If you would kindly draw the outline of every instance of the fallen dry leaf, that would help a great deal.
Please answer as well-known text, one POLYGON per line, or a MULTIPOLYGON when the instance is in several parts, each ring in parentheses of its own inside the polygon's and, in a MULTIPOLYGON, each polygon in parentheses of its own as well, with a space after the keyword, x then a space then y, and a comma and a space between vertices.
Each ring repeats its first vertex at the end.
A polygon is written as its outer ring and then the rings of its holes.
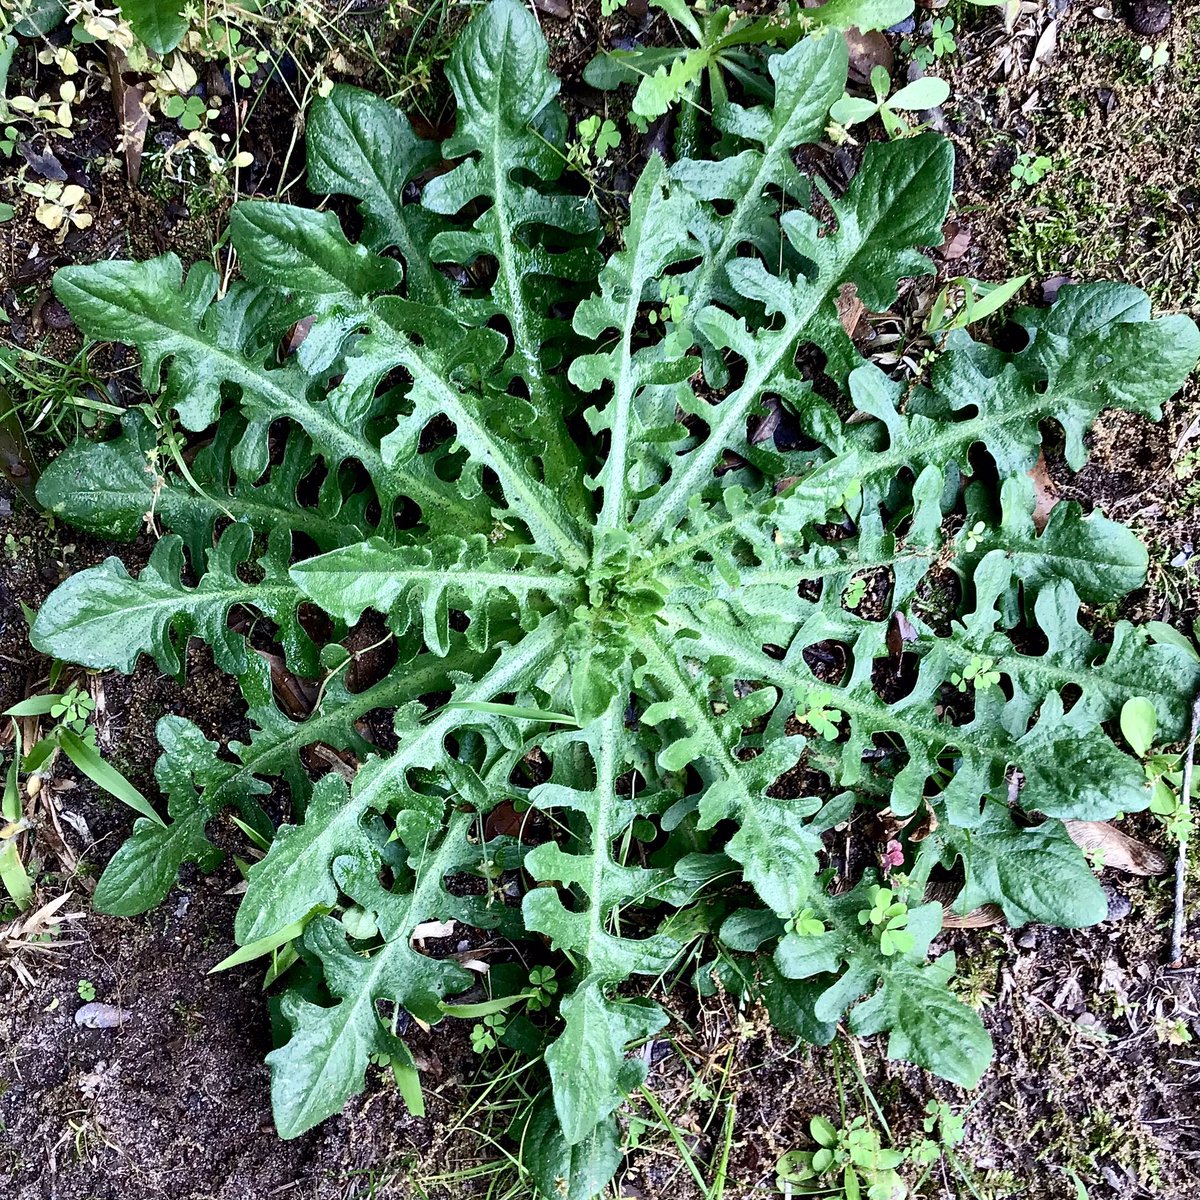
POLYGON ((897 610, 890 619, 886 637, 889 667, 894 672, 900 669, 905 642, 916 641, 917 631, 905 615, 897 610))
POLYGON ((456 930, 457 924, 455 920, 443 921, 432 920, 420 923, 412 929, 411 940, 417 944, 427 939, 435 939, 449 936, 456 930))
POLYGON ((113 103, 120 131, 120 148, 125 162, 128 181, 131 187, 136 187, 139 178, 149 117, 145 102, 145 86, 133 75, 130 64, 123 50, 110 41, 106 43, 109 64, 113 103))
POLYGON ((949 219, 943 228, 944 242, 941 251, 942 258, 946 260, 954 260, 962 257, 970 246, 972 237, 970 228, 962 224, 957 219, 949 219))
POLYGON ((256 650, 257 654, 268 664, 273 691, 277 702, 286 715, 295 720, 306 718, 312 711, 319 694, 319 686, 313 681, 303 680, 287 669, 282 657, 271 652, 256 650))
POLYGON ((282 340, 280 350, 280 357, 285 358, 299 349, 308 335, 316 319, 315 315, 303 318, 294 324, 282 340))
POLYGON ((485 818, 484 835, 487 840, 502 836, 516 838, 528 844, 534 844, 538 839, 538 831, 543 822, 541 814, 535 810, 517 811, 511 801, 505 800, 496 805, 485 818))
POLYGON ((1033 524, 1038 533, 1044 530, 1049 519, 1049 514, 1059 499, 1056 487, 1049 473, 1044 453, 1040 452, 1034 467, 1028 473, 1034 484, 1035 507, 1032 516, 1033 524))
POLYGON ((836 302, 839 319, 847 335, 853 338, 860 322, 866 310, 862 301, 858 298, 856 286, 852 281, 841 284, 836 302))
POLYGON ((1169 865, 1166 857, 1158 850, 1122 832, 1107 822, 1067 820, 1064 825, 1070 838, 1084 851, 1097 854, 1105 868, 1111 868, 1131 874, 1149 876, 1165 873, 1169 865))
POLYGON ((989 904, 965 914, 954 914, 950 909, 962 885, 949 881, 934 881, 927 885, 924 897, 926 902, 936 901, 942 903, 944 909, 943 920, 943 928, 954 929, 984 928, 1004 923, 1003 913, 998 906, 989 904))
POLYGON ((891 74, 894 62, 893 50, 885 35, 880 30, 864 34, 854 26, 845 31, 844 35, 849 53, 849 82, 862 86, 868 83, 871 72, 875 66, 883 66, 891 74))
POLYGON ((1044 64, 1048 63, 1056 51, 1057 45, 1057 19, 1053 19, 1047 25, 1041 34, 1035 47, 1028 71, 1029 78, 1036 78, 1044 64))

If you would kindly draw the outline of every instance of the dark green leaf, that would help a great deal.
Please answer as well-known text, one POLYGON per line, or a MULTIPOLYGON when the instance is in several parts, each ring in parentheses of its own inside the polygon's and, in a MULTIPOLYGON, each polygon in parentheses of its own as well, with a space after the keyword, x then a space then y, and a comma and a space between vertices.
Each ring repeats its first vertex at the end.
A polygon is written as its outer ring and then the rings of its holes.
POLYGON ((119 0, 118 7, 140 41, 158 55, 165 55, 177 47, 188 29, 188 22, 182 11, 182 0, 119 0))

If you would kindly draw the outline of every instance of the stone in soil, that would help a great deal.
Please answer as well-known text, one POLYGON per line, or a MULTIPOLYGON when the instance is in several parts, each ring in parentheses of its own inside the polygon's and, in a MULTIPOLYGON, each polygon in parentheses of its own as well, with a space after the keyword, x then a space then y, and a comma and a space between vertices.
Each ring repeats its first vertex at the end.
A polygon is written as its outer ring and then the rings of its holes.
POLYGON ((1170 0, 1126 0, 1125 15, 1128 25, 1134 32, 1144 36, 1150 36, 1162 33, 1170 23, 1171 13, 1170 0))
POLYGON ((1108 906, 1108 910, 1105 921, 1119 921, 1124 919, 1131 913, 1131 904, 1128 899, 1109 885, 1105 885, 1104 890, 1108 906))

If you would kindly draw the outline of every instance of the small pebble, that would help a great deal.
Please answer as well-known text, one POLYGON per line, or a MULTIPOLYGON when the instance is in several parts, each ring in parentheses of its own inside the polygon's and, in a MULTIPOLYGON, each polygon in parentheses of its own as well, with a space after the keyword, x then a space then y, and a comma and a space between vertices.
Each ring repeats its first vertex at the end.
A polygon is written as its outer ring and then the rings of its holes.
POLYGON ((1119 921, 1127 917, 1131 911, 1130 901, 1110 886, 1105 885, 1104 890, 1108 904, 1107 921, 1119 921))
POLYGON ((61 330, 73 327, 73 321, 66 307, 55 298, 51 298, 42 308, 42 317, 46 324, 53 329, 61 330))
POLYGON ((1118 1195, 1128 1195, 1131 1178, 1128 1174, 1123 1177, 1113 1166, 1106 1164, 1101 1167, 1101 1174, 1106 1184, 1118 1195))
POLYGON ((1035 948, 1037 944, 1037 938, 1035 932, 1029 928, 1020 933, 1016 939, 1016 944, 1020 949, 1031 950, 1035 948))
POLYGON ((1171 22, 1171 7, 1170 0, 1126 0, 1125 9, 1125 18, 1128 25, 1135 33, 1145 36, 1161 34, 1171 22))
POLYGON ((132 1018, 132 1012, 101 1002, 89 1002, 76 1011, 74 1019, 77 1026, 98 1029, 108 1029, 117 1028, 132 1018))

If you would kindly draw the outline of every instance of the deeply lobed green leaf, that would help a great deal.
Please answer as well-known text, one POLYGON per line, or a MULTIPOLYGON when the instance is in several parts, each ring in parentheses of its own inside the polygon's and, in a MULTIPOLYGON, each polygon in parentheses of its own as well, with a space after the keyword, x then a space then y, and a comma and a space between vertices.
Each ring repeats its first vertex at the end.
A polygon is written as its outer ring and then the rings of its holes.
MULTIPOLYGON (((313 1127, 364 1086, 370 1055, 405 1057, 400 1010, 432 1025, 449 997, 483 988, 456 960, 412 941, 422 922, 454 920, 481 930, 496 971, 513 942, 563 973, 550 1010, 521 1015, 524 1041, 541 1047, 551 1084, 525 1116, 526 1161, 544 1195, 592 1196, 619 1163, 618 1105, 646 1078, 648 1056, 629 1053, 668 1021, 642 985, 702 962, 696 981, 760 1000, 786 1033, 825 1043, 843 1018, 855 1034, 888 1033, 890 1053, 973 1087, 991 1055, 981 1019, 949 990, 954 956, 935 951, 943 910, 922 895, 934 869, 958 881, 957 910, 997 903, 1010 921, 1082 926, 1104 917, 1103 891, 1062 824, 1146 807, 1145 773, 1117 732, 1123 704, 1144 697, 1164 738, 1182 737, 1200 669, 1182 646, 1121 621, 1106 632, 1089 612, 1142 584, 1147 555, 1128 529, 1063 503, 1037 533, 1030 480, 1048 421, 1063 429, 1069 466, 1083 464, 1086 432, 1105 406, 1155 416, 1200 356, 1200 335, 1185 317, 1153 318, 1143 294, 1121 285, 1065 286, 1053 308, 1017 312, 1028 342, 1013 353, 952 333, 925 379, 894 378, 864 359, 839 322, 837 300, 851 286, 871 311, 894 307, 909 277, 926 274, 953 194, 952 149, 932 133, 869 146, 847 191, 816 195, 792 156, 819 135, 847 77, 845 41, 826 32, 770 57, 771 98, 714 112, 722 155, 644 165, 613 251, 601 261, 597 210, 564 171, 565 120, 536 22, 516 0, 494 0, 467 25, 448 66, 458 108, 454 135, 436 148, 381 99, 343 85, 315 104, 308 123, 309 185, 359 202, 364 235, 355 245, 332 214, 252 201, 235 206, 230 233, 246 278, 218 297, 215 273, 171 257, 63 269, 54 286, 84 331, 136 346, 158 419, 204 437, 192 453, 133 413, 110 440, 77 442, 41 478, 40 499, 65 520, 121 541, 167 528, 136 577, 114 557, 63 582, 37 616, 32 639, 45 652, 98 669, 132 670, 143 653, 175 675, 195 635, 239 681, 249 706, 250 740, 221 748, 177 716, 159 723, 168 824, 140 820, 99 881, 97 905, 129 915, 160 902, 187 861, 210 870, 221 855, 206 834, 228 809, 270 847, 251 870, 233 931, 242 947, 275 947, 289 1038, 269 1055, 276 1123, 286 1137, 313 1127), (831 829, 889 808, 905 869, 886 878, 906 912, 905 937, 887 943, 870 915, 877 872, 834 876, 831 829), (306 717, 286 715, 258 647, 280 642, 288 670, 321 681, 306 717), (385 664, 363 682, 351 668, 387 643, 385 664), (937 601, 950 565, 962 595, 937 601), (720 929, 716 958, 696 946, 720 929)), ((811 12, 835 25, 845 4, 811 12)))

